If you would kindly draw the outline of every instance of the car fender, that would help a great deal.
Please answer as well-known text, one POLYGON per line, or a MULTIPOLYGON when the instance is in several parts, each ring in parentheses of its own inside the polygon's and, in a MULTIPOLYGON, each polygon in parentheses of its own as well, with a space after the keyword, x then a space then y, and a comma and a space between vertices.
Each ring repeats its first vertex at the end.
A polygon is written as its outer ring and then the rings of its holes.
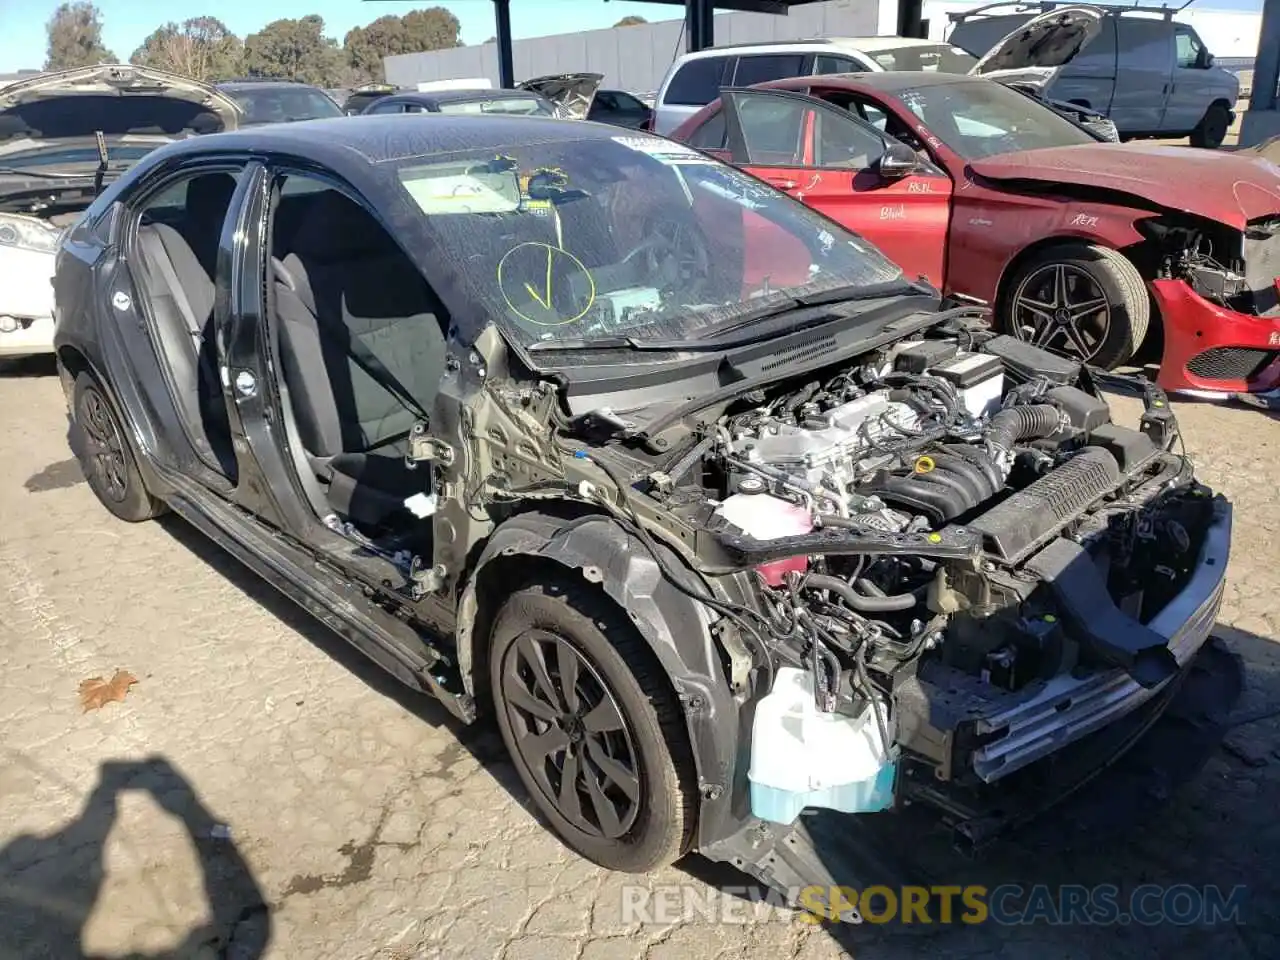
MULTIPOLYGON (((523 558, 557 564, 597 585, 626 612, 663 667, 682 706, 697 771, 700 802, 698 845, 718 838, 730 807, 738 739, 739 712, 720 664, 722 657, 712 636, 709 610, 673 586, 644 544, 609 516, 594 514, 572 520, 535 512, 516 516, 500 525, 483 548, 461 593, 458 609, 459 666, 467 692, 474 695, 483 660, 476 657, 477 644, 486 638, 472 636, 479 609, 478 590, 486 569, 506 558, 523 558)), ((696 577, 674 552, 662 546, 667 567, 679 569, 692 587, 696 577)))
POLYGON ((997 296, 1001 295, 1015 268, 1028 256, 1047 247, 1073 242, 1081 242, 1122 251, 1126 248, 1145 241, 1146 237, 1137 229, 1137 222, 1155 214, 1139 213, 1131 209, 1096 205, 1073 206, 1064 211, 1058 223, 1044 236, 1012 252, 1001 266, 995 290, 997 296))

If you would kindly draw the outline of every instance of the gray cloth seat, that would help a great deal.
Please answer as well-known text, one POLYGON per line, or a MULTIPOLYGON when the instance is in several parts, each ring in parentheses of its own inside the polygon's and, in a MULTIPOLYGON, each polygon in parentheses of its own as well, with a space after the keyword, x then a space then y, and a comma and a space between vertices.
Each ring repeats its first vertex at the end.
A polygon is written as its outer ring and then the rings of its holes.
POLYGON ((177 400, 193 431, 197 451, 213 458, 228 477, 235 478, 235 458, 230 446, 229 421, 220 386, 212 331, 215 284, 181 234, 174 227, 154 222, 138 228, 138 243, 146 275, 146 292, 163 351, 175 381, 177 400))
POLYGON ((430 415, 444 370, 446 343, 439 319, 441 308, 419 270, 368 212, 334 190, 315 194, 283 259, 272 259, 282 370, 302 445, 334 511, 365 527, 382 528, 403 508, 405 498, 424 489, 427 472, 409 469, 404 460, 413 423, 430 415))

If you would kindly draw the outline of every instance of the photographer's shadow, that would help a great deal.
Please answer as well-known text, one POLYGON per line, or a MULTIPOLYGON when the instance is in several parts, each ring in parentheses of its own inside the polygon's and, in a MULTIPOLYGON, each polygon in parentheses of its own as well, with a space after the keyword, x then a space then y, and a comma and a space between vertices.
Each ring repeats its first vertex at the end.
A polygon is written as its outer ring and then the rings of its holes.
POLYGON ((0 849, 0 929, 6 958, 85 958, 84 929, 104 884, 104 845, 116 820, 119 795, 125 791, 147 791, 161 808, 183 824, 198 858, 206 901, 208 922, 192 930, 179 945, 156 953, 129 953, 130 960, 174 960, 198 957, 218 957, 230 960, 255 960, 263 955, 271 936, 270 910, 259 887, 240 852, 196 794, 189 782, 162 757, 102 764, 98 782, 77 818, 60 830, 46 835, 21 834, 0 849))

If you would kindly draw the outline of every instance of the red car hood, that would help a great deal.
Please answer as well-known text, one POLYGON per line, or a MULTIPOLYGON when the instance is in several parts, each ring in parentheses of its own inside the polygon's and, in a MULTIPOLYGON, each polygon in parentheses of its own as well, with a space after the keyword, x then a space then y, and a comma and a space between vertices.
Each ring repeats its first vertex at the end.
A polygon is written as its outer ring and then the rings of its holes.
POLYGON ((1280 168, 1255 154, 1136 143, 1123 144, 1099 143, 1016 152, 973 161, 969 166, 974 173, 992 180, 1031 180, 1051 184, 1077 185, 1125 192, 1159 206, 1201 216, 1241 229, 1251 220, 1280 213, 1280 168))

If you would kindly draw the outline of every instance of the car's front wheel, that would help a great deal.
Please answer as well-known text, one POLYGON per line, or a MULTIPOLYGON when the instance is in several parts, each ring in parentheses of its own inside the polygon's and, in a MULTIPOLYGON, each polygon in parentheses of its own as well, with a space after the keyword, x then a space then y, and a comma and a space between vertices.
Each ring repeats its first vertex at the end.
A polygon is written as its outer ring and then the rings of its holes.
POLYGON ((150 495, 141 476, 133 453, 122 426, 103 390, 90 374, 82 372, 75 378, 73 391, 74 413, 73 429, 77 434, 74 450, 88 484, 102 504, 114 515, 126 521, 137 522, 152 518, 163 511, 163 505, 150 495))
POLYGON ((1014 271, 1005 285, 997 319, 1002 329, 1039 347, 1107 369, 1127 363, 1145 340, 1150 320, 1150 303, 1145 283, 1134 265, 1118 251, 1092 244, 1073 242, 1042 249, 1027 258, 1014 271))
POLYGON ((1229 109, 1221 103, 1213 103, 1207 110, 1204 116, 1190 135, 1190 144, 1194 147, 1217 149, 1223 144, 1231 124, 1231 115, 1229 109))
POLYGON ((689 850, 696 814, 696 778, 679 702, 651 650, 621 610, 587 583, 553 579, 525 586, 510 595, 497 613, 490 636, 489 671, 493 700, 501 733, 520 776, 542 814, 565 843, 581 855, 606 868, 639 874, 673 862, 689 850))

